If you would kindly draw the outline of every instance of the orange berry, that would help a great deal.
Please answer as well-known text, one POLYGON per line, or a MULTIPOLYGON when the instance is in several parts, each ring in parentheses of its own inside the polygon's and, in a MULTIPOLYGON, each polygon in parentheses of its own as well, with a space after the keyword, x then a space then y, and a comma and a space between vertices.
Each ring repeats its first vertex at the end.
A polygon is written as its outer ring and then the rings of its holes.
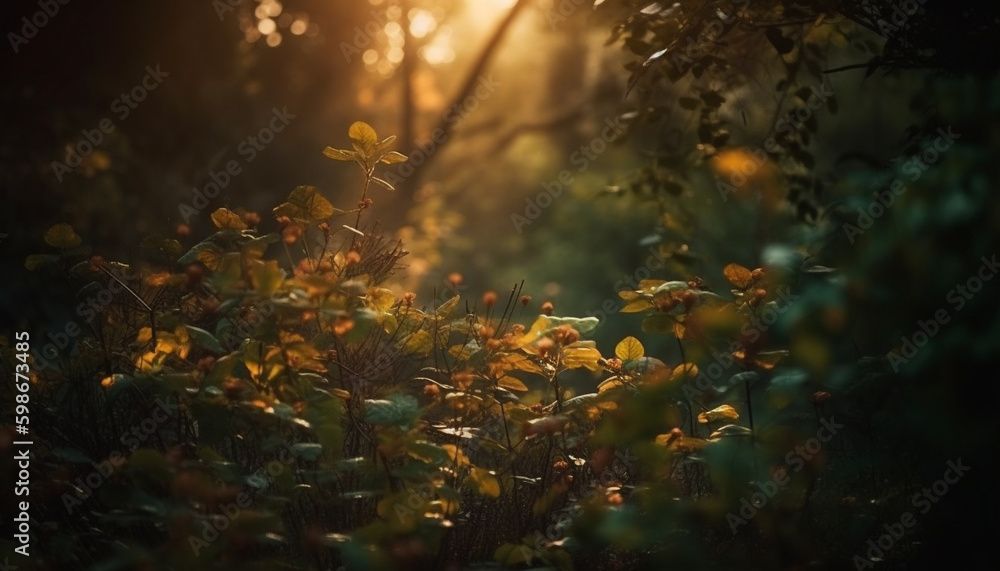
POLYGON ((529 302, 530 303, 531 299, 532 299, 530 295, 523 295, 520 297, 520 301, 522 305, 523 306, 527 306, 529 302))
POLYGON ((552 315, 554 308, 554 304, 550 301, 545 301, 541 306, 541 310, 543 314, 548 315, 552 315))
POLYGON ((483 294, 483 302, 486 308, 489 309, 495 306, 498 298, 496 292, 492 291, 488 291, 483 294))

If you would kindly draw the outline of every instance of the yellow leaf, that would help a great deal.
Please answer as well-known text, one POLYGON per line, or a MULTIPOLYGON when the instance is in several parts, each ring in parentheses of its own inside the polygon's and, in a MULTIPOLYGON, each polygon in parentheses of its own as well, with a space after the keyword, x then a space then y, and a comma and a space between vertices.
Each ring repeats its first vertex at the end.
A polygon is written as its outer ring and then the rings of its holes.
POLYGON ((394 151, 391 151, 382 156, 381 161, 382 163, 391 165, 392 164, 396 164, 404 162, 408 160, 408 157, 398 152, 394 151))
POLYGON ((282 373, 285 369, 280 347, 274 346, 264 346, 262 342, 252 340, 247 342, 244 349, 243 358, 245 364, 252 377, 259 382, 265 382, 273 379, 282 373))
POLYGON ((142 347, 152 339, 152 329, 149 327, 142 327, 139 331, 137 337, 136 342, 139 347, 142 347))
POLYGON ((151 274, 146 278, 146 282, 148 286, 153 287, 161 287, 167 284, 171 279, 173 275, 168 272, 161 272, 159 273, 151 274))
POLYGON ((358 154, 353 151, 331 148, 333 147, 326 147, 323 152, 325 156, 331 159, 341 161, 353 161, 358 158, 358 154))
POLYGON ((395 297, 391 290, 385 288, 373 287, 367 291, 367 301, 369 306, 377 312, 385 312, 389 310, 396 301, 395 297))
POLYGON ((348 133, 353 145, 360 155, 366 159, 372 158, 377 148, 379 142, 375 130, 368 124, 362 121, 356 121, 350 127, 348 133))
POLYGON ((643 295, 639 292, 630 290, 622 290, 618 292, 620 298, 628 302, 630 302, 640 298, 643 295))
POLYGON ((211 220, 217 228, 224 229, 245 230, 247 226, 243 219, 236 213, 226 208, 220 208, 211 213, 211 220))
POLYGON ((583 367, 595 371, 600 371, 604 368, 598 362, 603 358, 596 348, 578 347, 568 347, 563 350, 562 357, 562 364, 567 369, 579 368, 583 367))
POLYGON ((615 349, 615 356, 624 361, 630 361, 641 358, 645 355, 643 346, 639 340, 634 337, 630 336, 618 343, 615 349))
POLYGON ((525 392, 529 390, 527 386, 523 382, 516 378, 509 376, 504 376, 498 380, 498 386, 509 390, 525 392))
POLYGON ((723 272, 724 276, 737 288, 744 289, 749 286, 752 281, 752 274, 750 270, 738 264, 732 263, 724 267, 723 272))
POLYGON ((275 217, 283 216, 312 223, 328 219, 337 211, 328 200, 321 195, 316 187, 303 185, 295 188, 289 195, 286 202, 273 209, 275 217))
POLYGON ((771 351, 758 353, 754 355, 754 361, 761 369, 768 370, 773 369, 778 362, 789 354, 789 351, 785 350, 779 350, 775 351, 771 351))
POLYGON ((45 233, 43 238, 46 243, 54 247, 62 249, 69 249, 74 248, 80 245, 81 239, 69 224, 64 223, 55 225, 48 229, 45 233))
POLYGON ((672 375, 672 379, 679 379, 685 376, 693 378, 698 375, 698 366, 692 363, 684 363, 674 368, 672 375))
POLYGON ((259 294, 265 296, 269 296, 276 291, 281 285, 284 279, 284 272, 279 266, 277 260, 272 260, 265 262, 255 262, 250 268, 250 275, 252 284, 259 294))
POLYGON ((626 386, 624 382, 616 378, 611 378, 601 383, 598 387, 598 394, 620 387, 626 386))
POLYGON ((505 354, 500 354, 489 363, 490 370, 493 375, 497 377, 503 376, 508 372, 512 370, 517 370, 544 375, 544 372, 539 365, 523 354, 519 353, 507 353, 505 354))
POLYGON ((473 467, 470 472, 469 479, 474 485, 477 491, 484 496, 495 498, 500 496, 500 483, 492 472, 483 468, 477 467, 473 467))
POLYGON ((723 419, 734 420, 739 420, 739 413, 731 405, 723 405, 711 410, 700 413, 698 417, 698 422, 704 424, 714 421, 723 419))
POLYGON ((532 344, 540 338, 543 332, 551 328, 551 322, 546 316, 540 315, 533 324, 528 332, 523 335, 518 342, 518 347, 523 347, 532 344))
POLYGON ((447 451, 451 462, 455 464, 459 468, 470 465, 470 462, 462 450, 458 448, 453 444, 442 444, 441 447, 447 451))
POLYGON ((635 313, 653 309, 654 306, 650 300, 643 298, 639 298, 627 303, 620 311, 622 313, 635 313))
POLYGON ((429 353, 433 347, 433 340, 431 335, 427 331, 419 330, 405 337, 402 345, 404 350, 412 354, 425 355, 429 353))
POLYGON ((198 250, 196 257, 197 260, 203 264, 209 269, 214 271, 219 269, 222 263, 222 259, 224 252, 218 247, 213 244, 210 244, 198 250))

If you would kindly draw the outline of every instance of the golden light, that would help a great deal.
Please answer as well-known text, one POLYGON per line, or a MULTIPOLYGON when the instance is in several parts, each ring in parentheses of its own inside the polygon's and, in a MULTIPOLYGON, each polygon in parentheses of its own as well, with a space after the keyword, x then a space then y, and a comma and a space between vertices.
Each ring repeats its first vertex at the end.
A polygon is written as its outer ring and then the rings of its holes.
POLYGON ((386 34, 390 39, 396 36, 402 36, 402 27, 397 21, 391 21, 386 23, 384 30, 386 34))
POLYGON ((399 47, 392 47, 387 53, 386 58, 390 63, 394 64, 398 64, 403 61, 404 54, 403 50, 399 47))
POLYGON ((282 10, 282 6, 280 2, 274 1, 269 2, 265 1, 261 3, 261 6, 265 8, 267 16, 274 17, 279 15, 282 10))
POLYGON ((264 18, 258 22, 257 28, 260 33, 264 35, 269 35, 275 32, 277 28, 276 22, 269 18, 264 18))
POLYGON ((290 27, 290 32, 294 35, 301 35, 307 32, 308 26, 307 22, 304 20, 295 20, 290 27))
POLYGON ((378 62, 379 56, 377 51, 373 49, 368 49, 370 50, 365 51, 362 57, 364 63, 369 66, 372 66, 378 62))
POLYGON ((277 47, 282 41, 282 37, 280 33, 276 32, 268 35, 266 41, 269 47, 277 47))
POLYGON ((430 12, 418 9, 414 9, 409 12, 410 24, 410 32, 413 37, 418 38, 423 38, 433 31, 437 28, 437 21, 430 12))

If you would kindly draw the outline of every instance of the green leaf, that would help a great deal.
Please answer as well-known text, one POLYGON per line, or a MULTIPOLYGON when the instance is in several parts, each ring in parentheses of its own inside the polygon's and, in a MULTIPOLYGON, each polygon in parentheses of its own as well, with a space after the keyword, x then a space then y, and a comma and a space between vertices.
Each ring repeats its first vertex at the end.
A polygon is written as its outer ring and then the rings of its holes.
POLYGON ((301 457, 308 461, 315 461, 322 455, 322 445, 318 443, 297 443, 292 445, 292 450, 295 456, 301 457))
POLYGON ((404 394, 394 394, 384 399, 365 399, 364 404, 364 417, 365 421, 373 424, 406 427, 415 420, 419 408, 418 401, 412 396, 404 394))
POLYGON ((45 233, 43 238, 45 242, 51 246, 62 249, 67 249, 74 248, 80 245, 81 239, 69 224, 64 223, 51 226, 45 233))
POLYGON ((289 195, 286 202, 273 209, 275 217, 283 216, 312 223, 322 221, 331 217, 336 211, 332 204, 319 193, 316 187, 303 185, 295 188, 289 195))
POLYGON ((408 453, 411 457, 426 461, 437 466, 441 466, 445 464, 449 461, 449 452, 434 443, 422 442, 412 442, 406 445, 408 453))
POLYGON ((213 243, 206 240, 196 245, 178 260, 178 264, 183 265, 193 264, 199 262, 205 265, 208 269, 217 270, 220 266, 222 261, 222 257, 225 253, 220 247, 213 243))
POLYGON ((158 234, 152 234, 144 238, 140 244, 141 248, 168 260, 172 263, 183 253, 183 246, 176 240, 166 238, 158 234))
POLYGON ((221 354, 226 352, 217 339, 209 332, 200 328, 188 325, 187 328, 189 334, 196 344, 216 354, 221 354))
POLYGON ((356 160, 359 156, 356 152, 347 150, 337 149, 330 147, 326 147, 323 152, 323 155, 333 160, 350 162, 356 160))

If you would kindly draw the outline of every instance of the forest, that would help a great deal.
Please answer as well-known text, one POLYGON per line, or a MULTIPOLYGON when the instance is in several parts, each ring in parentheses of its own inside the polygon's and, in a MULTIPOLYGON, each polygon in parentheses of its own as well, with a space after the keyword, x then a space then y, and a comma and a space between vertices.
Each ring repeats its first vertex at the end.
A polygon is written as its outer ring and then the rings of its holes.
POLYGON ((839 570, 998 569, 996 454, 1000 317, 1000 194, 1000 4, 925 0, 188 0, 123 3, 106 0, 11 0, 2 6, 5 123, 1 144, 0 297, 0 569, 619 570, 839 570))

